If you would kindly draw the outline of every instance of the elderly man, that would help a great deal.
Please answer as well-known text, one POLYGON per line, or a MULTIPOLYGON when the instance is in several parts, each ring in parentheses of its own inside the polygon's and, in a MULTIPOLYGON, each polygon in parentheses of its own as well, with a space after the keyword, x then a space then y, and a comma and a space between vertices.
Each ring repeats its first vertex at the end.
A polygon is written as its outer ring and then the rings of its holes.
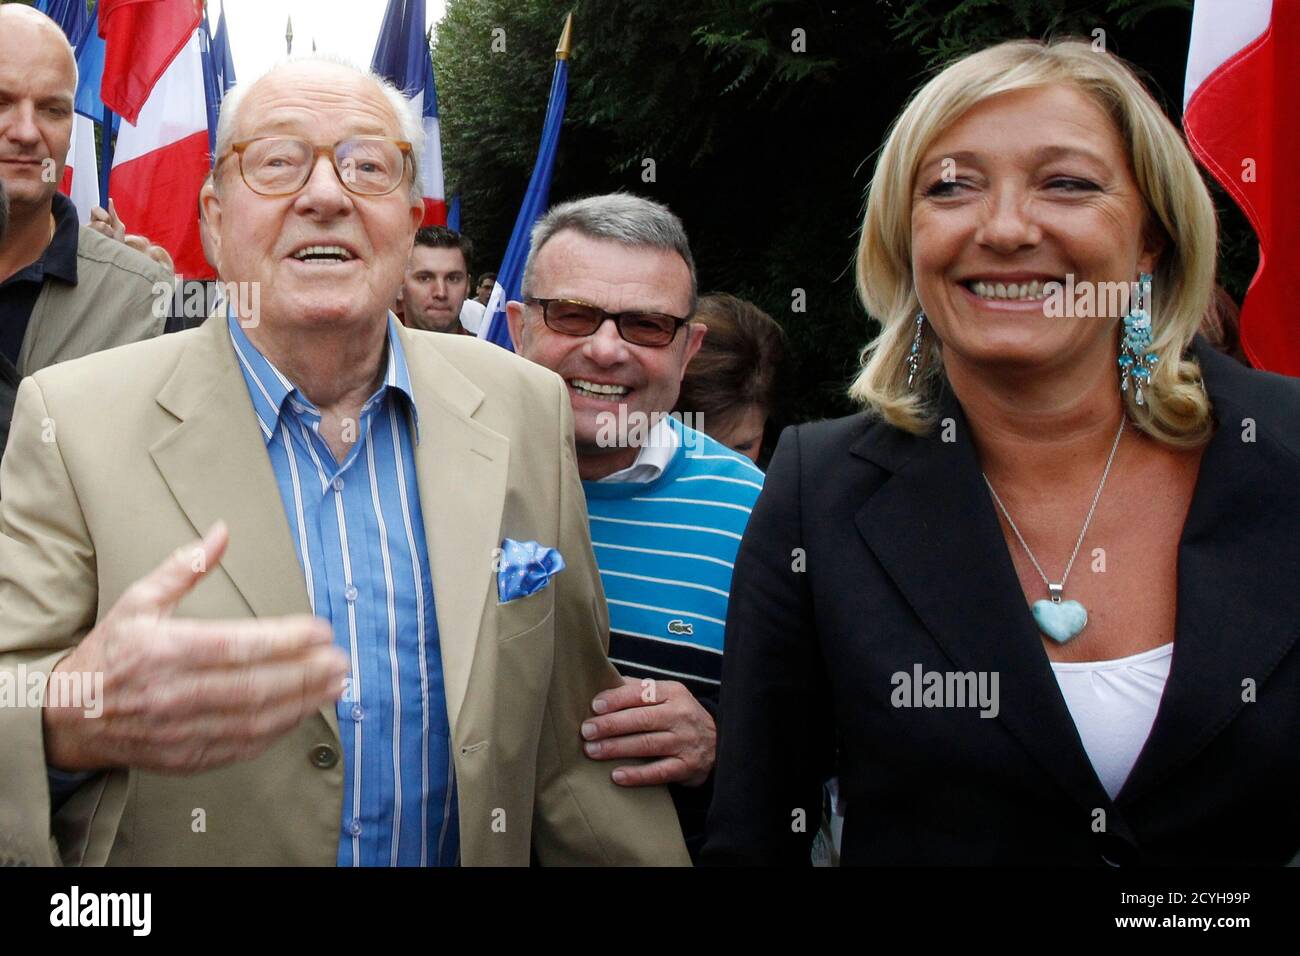
POLYGON ((8 230, 0 242, 0 455, 4 451, 10 422, 9 405, 2 395, 23 377, 54 363, 159 335, 165 322, 153 313, 154 283, 171 284, 172 273, 145 256, 78 223, 76 210, 70 200, 58 192, 71 139, 76 78, 75 56, 63 32, 52 20, 30 7, 10 3, 0 7, 0 176, 10 200, 8 230))
POLYGON ((629 787, 672 783, 683 830, 692 852, 701 845, 715 753, 715 724, 730 576, 738 545, 762 483, 762 473, 744 458, 667 414, 674 406, 687 365, 702 343, 706 327, 690 321, 697 297, 694 263, 681 222, 665 206, 622 193, 588 198, 554 207, 535 226, 522 284, 524 301, 507 304, 511 335, 517 352, 559 373, 566 381, 575 419, 578 470, 584 481, 594 547, 611 612, 610 655, 625 676, 624 687, 596 696, 593 717, 582 726, 591 758, 616 763, 612 779, 629 787), (627 759, 657 758, 647 766, 626 766, 627 759))
POLYGON ((216 171, 202 198, 220 276, 229 284, 260 283, 260 300, 238 294, 202 327, 43 371, 23 382, 0 482, 0 665, 45 685, 43 706, 0 709, 0 833, 39 862, 55 847, 64 863, 397 865, 571 863, 684 863, 688 860, 667 792, 622 790, 583 755, 579 727, 595 694, 619 681, 603 650, 607 620, 584 518, 567 395, 557 377, 475 340, 404 330, 389 313, 423 208, 416 164, 421 127, 396 89, 346 65, 313 59, 287 63, 227 97, 218 127, 216 171))

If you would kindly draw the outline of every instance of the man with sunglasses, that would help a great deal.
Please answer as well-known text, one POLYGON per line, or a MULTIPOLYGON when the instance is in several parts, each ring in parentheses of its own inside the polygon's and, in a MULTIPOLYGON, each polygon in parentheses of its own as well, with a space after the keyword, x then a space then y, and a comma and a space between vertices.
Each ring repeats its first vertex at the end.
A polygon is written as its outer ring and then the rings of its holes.
POLYGON ((578 467, 586 494, 593 544, 610 610, 610 656, 624 677, 624 687, 598 694, 583 729, 586 753, 596 761, 612 761, 611 776, 620 785, 634 787, 671 783, 687 846, 694 852, 701 844, 716 743, 715 723, 729 583, 736 552, 763 477, 751 462, 669 415, 688 364, 703 342, 705 326, 691 322, 697 295, 694 261, 680 220, 659 203, 618 192, 554 206, 535 226, 522 284, 523 300, 506 305, 511 336, 518 353, 556 372, 565 380, 573 409, 578 467), (627 765, 634 758, 654 758, 647 766, 627 765))
POLYGON ((51 691, 33 706, 0 708, 0 837, 35 862, 48 862, 52 843, 64 863, 245 865, 674 864, 689 861, 666 790, 622 790, 583 755, 579 727, 595 694, 620 680, 603 649, 608 624, 583 512, 568 399, 560 379, 484 342, 403 328, 390 312, 423 210, 418 171, 420 124, 400 93, 374 76, 328 60, 308 59, 286 63, 225 97, 217 134, 216 167, 201 196, 218 274, 232 290, 229 306, 195 329, 48 369, 26 380, 19 391, 10 453, 0 469, 0 668, 51 691))

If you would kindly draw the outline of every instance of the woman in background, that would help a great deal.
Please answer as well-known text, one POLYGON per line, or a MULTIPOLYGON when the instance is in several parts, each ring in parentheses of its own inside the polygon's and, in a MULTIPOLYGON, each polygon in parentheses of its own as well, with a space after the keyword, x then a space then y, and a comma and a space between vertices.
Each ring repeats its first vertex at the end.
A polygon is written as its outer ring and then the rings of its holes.
POLYGON ((754 304, 725 293, 716 293, 701 297, 692 320, 709 328, 702 346, 687 367, 675 411, 696 415, 687 423, 757 463, 764 446, 764 433, 775 404, 777 371, 785 352, 785 333, 773 319, 754 304))

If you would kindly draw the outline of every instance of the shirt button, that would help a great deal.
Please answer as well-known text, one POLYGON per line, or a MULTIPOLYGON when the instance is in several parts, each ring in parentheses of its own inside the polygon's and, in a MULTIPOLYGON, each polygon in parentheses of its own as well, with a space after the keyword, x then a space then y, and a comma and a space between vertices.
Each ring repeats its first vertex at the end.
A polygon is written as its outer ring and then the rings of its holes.
POLYGON ((352 585, 348 585, 344 592, 345 599, 350 603, 355 602, 358 596, 358 589, 352 585))
POLYGON ((309 755, 312 765, 319 769, 330 769, 338 764, 338 755, 332 746, 321 744, 312 748, 309 755))
POLYGON ((353 836, 360 836, 362 832, 362 826, 359 820, 354 819, 350 823, 347 829, 348 833, 353 836))
POLYGON ((359 705, 354 705, 351 709, 351 716, 354 721, 362 721, 364 714, 363 708, 359 705))
POLYGON ((335 492, 341 492, 344 487, 344 480, 340 477, 336 477, 332 483, 332 487, 335 492))

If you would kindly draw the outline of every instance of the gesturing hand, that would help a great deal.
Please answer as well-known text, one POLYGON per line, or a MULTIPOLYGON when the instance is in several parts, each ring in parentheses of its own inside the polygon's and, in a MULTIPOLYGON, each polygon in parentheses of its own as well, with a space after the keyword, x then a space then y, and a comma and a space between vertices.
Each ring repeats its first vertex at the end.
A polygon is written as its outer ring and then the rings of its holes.
POLYGON ((614 782, 627 786, 647 786, 674 782, 697 787, 707 780, 716 759, 716 729, 713 717, 680 682, 624 677, 622 686, 600 693, 594 698, 592 708, 599 716, 587 719, 581 729, 587 756, 600 761, 642 757, 662 758, 647 764, 619 767, 612 772, 614 782))
POLYGON ((64 771, 127 767, 164 772, 191 773, 254 757, 313 712, 340 697, 349 667, 347 657, 334 646, 329 623, 307 615, 237 620, 185 620, 170 616, 181 598, 218 565, 228 543, 228 530, 220 521, 201 540, 177 550, 150 573, 135 582, 69 656, 56 665, 55 672, 103 674, 102 715, 93 719, 74 708, 46 706, 43 715, 47 763, 64 771))

